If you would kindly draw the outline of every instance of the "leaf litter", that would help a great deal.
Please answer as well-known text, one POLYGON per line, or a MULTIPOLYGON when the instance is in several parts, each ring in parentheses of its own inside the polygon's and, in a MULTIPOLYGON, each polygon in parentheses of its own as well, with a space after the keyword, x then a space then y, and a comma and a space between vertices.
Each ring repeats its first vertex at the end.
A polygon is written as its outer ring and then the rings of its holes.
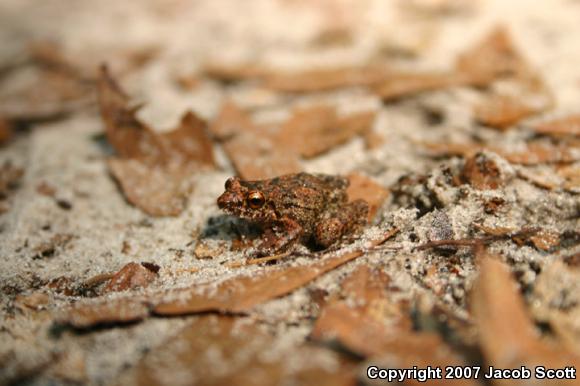
MULTIPOLYGON (((138 118, 138 109, 105 68, 85 84, 99 85, 99 103, 108 141, 117 153, 106 162, 127 200, 149 216, 175 216, 194 240, 200 232, 188 228, 204 203, 188 206, 193 193, 199 201, 209 191, 203 183, 192 193, 195 178, 223 163, 213 146, 223 151, 240 177, 255 179, 320 167, 350 175, 349 197, 368 200, 373 220, 390 233, 369 232, 370 243, 361 242, 336 251, 284 254, 243 260, 244 247, 241 238, 235 250, 202 248, 204 244, 181 243, 169 262, 159 247, 150 252, 139 248, 135 229, 123 234, 122 258, 139 253, 163 261, 163 268, 123 260, 112 273, 110 253, 96 275, 81 281, 78 273, 29 280, 29 292, 7 280, 0 290, 15 297, 16 312, 36 318, 50 310, 56 322, 89 332, 98 342, 104 335, 155 331, 153 325, 176 325, 182 318, 162 319, 151 316, 189 316, 182 331, 159 329, 159 344, 144 343, 125 376, 138 384, 173 384, 179 379, 190 383, 202 374, 207 384, 278 384, 290 380, 300 384, 355 384, 353 368, 371 364, 400 368, 469 363, 516 367, 512 354, 523 361, 560 366, 577 359, 578 326, 573 284, 577 265, 577 224, 578 150, 575 115, 518 124, 555 106, 554 98, 541 77, 515 47, 506 27, 499 27, 458 56, 450 70, 408 71, 390 63, 316 67, 291 72, 254 63, 237 66, 227 62, 205 62, 205 75, 219 81, 223 99, 212 102, 215 119, 208 125, 194 113, 185 113, 178 127, 162 135, 138 118), (424 102, 451 94, 455 100, 468 87, 477 103, 469 106, 470 126, 450 133, 449 113, 431 127, 418 129, 409 121, 399 128, 400 116, 419 111, 424 102), (262 86, 281 98, 286 115, 281 119, 264 122, 255 118, 263 111, 245 111, 227 97, 236 87, 251 91, 262 86), (371 93, 386 105, 374 110, 344 113, 334 102, 300 99, 330 93, 371 93), (553 335, 537 329, 525 311, 530 310, 538 322, 549 323, 553 335), (271 346, 289 343, 280 338, 294 329, 300 331, 288 346, 271 350, 271 346), (361 137, 368 153, 357 159, 355 137, 361 137), (484 245, 504 256, 485 256, 476 250, 484 245), (410 143, 409 154, 395 150, 403 138, 410 143), (345 152, 354 150, 354 164, 344 167, 345 152), (356 357, 339 357, 336 344, 356 357), (525 290, 526 303, 515 289, 515 281, 525 290), (127 329, 94 329, 128 323, 127 329), (465 348, 483 351, 483 362, 465 348), (425 135, 417 142, 411 133, 414 129, 425 135), (307 337, 325 345, 316 347, 304 341, 307 337), (424 153, 443 159, 438 166, 424 153), (426 328, 425 323, 435 318, 436 328, 426 328), (316 292, 320 309, 312 307, 316 292), (184 259, 195 254, 197 262, 184 259), (372 139, 380 130, 381 140, 372 139)), ((54 48, 39 45, 31 54, 47 71, 82 80, 86 74, 54 48)), ((73 355, 61 360, 66 369, 51 368, 44 375, 79 383, 95 375, 94 361, 73 355)), ((32 264, 57 264, 81 243, 76 236, 53 247, 44 248, 32 264)), ((154 44, 143 50, 134 47, 125 54, 134 58, 130 73, 141 69, 161 54, 154 44)), ((53 117, 39 109, 21 116, 11 115, 3 138, 10 139, 13 119, 42 120, 53 117)), ((180 233, 175 228, 159 229, 160 220, 151 220, 149 237, 162 246, 168 233, 180 233)), ((52 197, 64 187, 49 179, 39 194, 52 197)), ((207 85, 197 73, 192 94, 205 92, 207 85)), ((9 252, 20 258, 40 243, 9 252)), ((9 321, 2 331, 20 331, 9 321)), ((68 336, 57 344, 67 344, 80 338, 68 336)), ((355 30, 346 45, 357 43, 355 30)), ((105 352, 125 363, 109 347, 105 352)), ((10 186, 5 195, 18 200, 10 186)), ((124 224, 109 224, 117 232, 124 224)), ((460 384, 479 384, 473 380, 463 380, 460 384)))

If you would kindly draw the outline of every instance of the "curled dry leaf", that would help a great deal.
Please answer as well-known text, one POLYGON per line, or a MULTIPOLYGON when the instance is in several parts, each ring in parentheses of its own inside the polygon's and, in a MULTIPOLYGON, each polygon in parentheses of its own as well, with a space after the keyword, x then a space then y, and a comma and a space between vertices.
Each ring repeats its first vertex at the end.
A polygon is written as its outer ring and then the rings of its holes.
MULTIPOLYGON (((269 270, 262 274, 255 276, 241 276, 230 279, 216 285, 212 284, 204 287, 197 286, 180 290, 170 291, 165 297, 172 300, 161 300, 154 308, 155 313, 161 315, 179 315, 211 311, 216 311, 237 313, 246 312, 255 306, 271 299, 285 295, 301 287, 323 274, 343 264, 360 256, 365 252, 361 248, 353 251, 340 253, 329 253, 314 263, 269 270)), ((394 235, 397 230, 393 230, 369 242, 372 246, 379 245, 394 235)))
POLYGON ((127 264, 113 276, 103 290, 103 293, 123 291, 139 288, 144 288, 146 287, 157 278, 157 273, 142 264, 132 262, 127 264))
POLYGON ((206 133, 205 122, 191 112, 187 112, 182 118, 179 127, 165 134, 158 134, 136 117, 137 108, 129 106, 130 100, 111 76, 106 67, 102 67, 98 84, 101 114, 105 123, 107 138, 119 156, 112 159, 109 164, 112 173, 119 183, 128 201, 152 216, 169 216, 179 214, 185 207, 192 185, 191 176, 197 171, 215 166, 212 144, 206 133))
POLYGON ((267 353, 272 353, 273 337, 261 330, 257 324, 247 320, 209 315, 198 318, 187 326, 174 337, 164 342, 162 346, 149 352, 123 380, 122 384, 129 383, 139 385, 174 385, 185 379, 190 383, 210 385, 255 385, 262 386, 287 384, 328 386, 332 385, 347 386, 356 384, 352 366, 345 364, 329 370, 322 360, 328 361, 330 354, 323 349, 308 345, 301 345, 275 351, 275 355, 263 355, 267 353), (159 372, 160 367, 165 369, 164 373, 159 372), (290 361, 293 365, 287 366, 290 361), (217 355, 219 364, 215 359, 217 355))
POLYGON ((358 199, 364 199, 369 205, 369 209, 368 220, 371 221, 375 216, 378 210, 382 205, 385 200, 390 194, 389 190, 365 176, 358 173, 352 173, 347 176, 349 182, 349 186, 347 189, 347 193, 350 201, 354 201, 358 199))
MULTIPOLYGON (((475 322, 479 330, 479 340, 486 362, 491 366, 503 369, 511 368, 543 366, 547 368, 563 368, 567 366, 580 366, 580 358, 563 347, 540 339, 539 335, 527 313, 525 304, 510 273, 509 268, 493 256, 479 254, 480 274, 472 293, 473 310, 475 322)), ((528 380, 495 380, 493 384, 529 384, 528 380)), ((534 384, 553 384, 548 380, 541 380, 536 379, 534 384)))

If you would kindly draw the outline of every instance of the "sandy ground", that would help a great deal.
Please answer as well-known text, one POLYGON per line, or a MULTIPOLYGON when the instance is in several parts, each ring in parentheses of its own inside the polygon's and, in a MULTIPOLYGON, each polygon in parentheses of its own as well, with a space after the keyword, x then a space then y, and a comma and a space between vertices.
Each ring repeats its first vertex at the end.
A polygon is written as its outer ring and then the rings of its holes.
MULTIPOLYGON (((460 51, 473 44, 498 23, 507 25, 518 48, 540 73, 556 98, 555 116, 578 111, 580 96, 580 22, 580 2, 571 0, 545 1, 346 1, 226 1, 45 1, 5 0, 0 3, 0 63, 12 61, 33 40, 56 40, 68 54, 90 67, 107 60, 114 71, 123 51, 154 46, 157 56, 138 70, 120 75, 120 81, 135 99, 147 102, 139 117, 161 129, 173 127, 184 110, 189 109, 212 121, 226 97, 254 110, 257 121, 287 116, 289 104, 270 93, 243 84, 226 87, 205 79, 191 91, 178 88, 174 78, 193 73, 209 61, 256 61, 286 69, 295 69, 364 63, 382 54, 411 68, 447 68, 460 51), (314 48, 311 43, 323 30, 340 26, 353 30, 351 43, 314 48)), ((51 293, 51 304, 45 312, 24 311, 15 306, 15 294, 32 294, 37 283, 65 275, 83 281, 101 273, 115 271, 131 261, 151 261, 161 266, 160 277, 149 290, 184 286, 261 271, 264 267, 224 268, 223 262, 242 260, 240 253, 228 252, 213 259, 198 260, 192 255, 197 235, 205 229, 210 218, 221 215, 214 201, 234 170, 218 147, 219 170, 195 175, 196 186, 186 210, 175 218, 152 218, 127 203, 106 168, 106 149, 93 138, 104 130, 97 109, 93 107, 56 122, 37 124, 0 151, 0 161, 9 160, 26 171, 19 189, 9 200, 10 210, 0 216, 0 286, 17 290, 1 296, 0 383, 23 376, 27 385, 76 384, 109 385, 123 375, 127 384, 138 381, 130 371, 146 352, 156 348, 196 317, 150 318, 138 324, 79 333, 68 331, 54 335, 53 318, 70 299, 51 293), (35 249, 58 234, 70 238, 46 258, 35 258, 35 249), (72 203, 70 211, 57 206, 54 198, 38 194, 37 188, 43 181, 56 188, 55 197, 72 203), (69 361, 83 363, 82 374, 55 368, 65 353, 69 361), (195 268, 195 274, 182 271, 195 268)), ((471 223, 483 221, 488 225, 519 228, 535 224, 558 232, 578 230, 579 195, 563 191, 547 191, 516 177, 502 190, 494 193, 472 191, 467 199, 457 200, 453 189, 439 186, 446 169, 458 170, 460 159, 434 160, 417 148, 415 141, 456 141, 479 137, 517 147, 529 134, 525 125, 505 133, 473 125, 470 105, 480 97, 477 91, 462 88, 433 92, 385 105, 375 96, 357 88, 290 100, 298 105, 319 98, 337 102, 344 110, 370 107, 379 111, 373 130, 386 140, 378 149, 367 150, 359 138, 302 164, 307 171, 329 173, 362 172, 388 188, 405 174, 428 174, 428 183, 451 222, 457 239, 468 237, 471 223), (486 218, 481 211, 481 201, 494 195, 502 196, 513 206, 502 218, 486 218), (430 125, 425 118, 427 109, 440 111, 444 121, 430 125)), ((424 242, 437 210, 415 220, 415 210, 391 197, 374 221, 382 230, 396 224, 402 231, 392 244, 400 249, 371 253, 354 263, 338 268, 289 295, 258 306, 252 315, 276 336, 273 351, 289 350, 308 336, 313 322, 306 317, 312 289, 336 291, 339 280, 359 264, 373 264, 388 272, 400 290, 398 296, 427 311, 433 304, 444 304, 459 320, 468 318, 467 295, 476 272, 470 249, 459 249, 460 272, 444 274, 438 279, 444 290, 438 293, 424 283, 426 266, 443 267, 445 257, 425 251, 413 252, 409 234, 424 242)), ((578 270, 561 273, 551 254, 505 241, 492 245, 492 252, 501 252, 517 274, 539 319, 551 320, 557 312, 548 306, 567 290, 570 302, 578 301, 578 270)), ((566 329, 576 351, 580 351, 580 320, 577 307, 567 315, 566 329)), ((330 368, 338 365, 338 356, 327 349, 311 359, 330 368)), ((505 164, 502 173, 514 177, 521 167, 505 164)), ((280 264, 302 264, 305 258, 280 264)))

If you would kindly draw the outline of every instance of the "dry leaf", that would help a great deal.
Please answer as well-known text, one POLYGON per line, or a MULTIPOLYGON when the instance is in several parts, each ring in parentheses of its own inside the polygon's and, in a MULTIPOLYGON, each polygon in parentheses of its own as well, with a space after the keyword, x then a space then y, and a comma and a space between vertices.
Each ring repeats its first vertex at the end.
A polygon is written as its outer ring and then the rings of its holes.
MULTIPOLYGON (((323 310, 312 331, 311 338, 324 341, 337 341, 345 348, 361 356, 371 358, 368 363, 383 368, 405 368, 434 366, 462 365, 462 361, 442 340, 437 334, 413 332, 411 319, 407 310, 391 300, 387 290, 389 282, 388 276, 381 271, 373 270, 366 266, 361 266, 342 282, 342 292, 346 299, 328 304, 323 310)), ((460 380, 455 384, 471 385, 475 383, 469 380, 460 380)))
POLYGON ((257 64, 241 63, 236 64, 232 63, 216 62, 210 62, 205 64, 203 71, 205 75, 216 80, 224 82, 232 82, 246 80, 259 79, 264 77, 268 72, 257 64))
POLYGON ((464 52, 457 58, 455 66, 457 71, 467 75, 476 85, 487 85, 498 77, 515 76, 523 71, 527 71, 528 65, 516 49, 508 32, 504 26, 497 26, 478 43, 464 52))
POLYGON ((18 187, 21 179, 24 174, 24 169, 13 166, 10 161, 5 161, 0 168, 0 199, 6 199, 18 187))
MULTIPOLYGON (((473 291, 473 310, 475 321, 479 330, 479 341, 487 363, 491 366, 502 369, 515 368, 526 366, 532 369, 536 366, 543 366, 547 368, 563 368, 567 366, 580 365, 580 358, 560 347, 540 339, 534 325, 528 316, 525 305, 507 266, 494 257, 487 255, 479 255, 480 274, 473 291)), ((529 380, 494 380, 495 384, 507 385, 518 384, 529 384, 529 380)), ((547 380, 535 380, 535 384, 554 384, 547 380)))
POLYGON ((224 144, 224 150, 232 162, 237 173, 242 179, 249 180, 258 180, 271 178, 286 174, 297 173, 303 171, 297 155, 289 149, 285 147, 285 144, 277 142, 266 134, 260 135, 248 132, 245 132, 236 136, 224 144))
POLYGON ((372 127, 376 113, 372 111, 355 113, 345 116, 338 116, 336 109, 327 105, 319 105, 295 111, 291 118, 283 124, 277 136, 276 141, 291 149, 305 158, 312 158, 328 151, 335 147, 348 141, 354 137, 369 131, 372 127))
POLYGON ((211 131, 214 136, 223 142, 224 150, 232 162, 237 173, 242 178, 248 180, 254 180, 270 178, 281 175, 299 172, 302 169, 297 156, 282 143, 277 142, 270 134, 257 128, 247 113, 240 109, 232 102, 227 102, 222 108, 221 112, 211 126, 211 131))
POLYGON ((462 179, 478 190, 495 189, 502 187, 505 183, 505 176, 503 176, 500 168, 492 157, 490 157, 484 153, 478 153, 466 159, 461 175, 462 179))
POLYGON ((26 63, 13 71, 22 72, 23 76, 14 75, 10 79, 17 83, 5 88, 11 92, 0 94, 0 117, 10 122, 35 122, 59 119, 81 108, 93 104, 93 95, 94 79, 81 71, 78 65, 64 55, 60 47, 54 44, 46 42, 38 42, 30 45, 28 59, 26 63))
POLYGON ((7 143, 13 138, 14 134, 14 130, 13 130, 12 126, 8 120, 0 118, 0 145, 3 145, 7 143))
POLYGON ((530 237, 530 240, 535 247, 541 250, 545 251, 549 251, 560 244, 560 236, 558 232, 550 231, 543 230, 530 237))
POLYGON ((551 103, 541 104, 535 106, 531 103, 526 103, 526 96, 521 95, 517 97, 515 96, 501 94, 490 97, 482 103, 475 106, 475 119, 484 125, 499 129, 505 130, 514 125, 521 120, 546 110, 551 106, 551 103))
MULTIPOLYGON (((181 383, 211 385, 254 385, 263 386, 288 384, 305 385, 327 385, 354 386, 355 382, 352 366, 339 366, 330 371, 318 357, 325 350, 308 345, 301 345, 272 351, 273 337, 261 330, 257 324, 248 320, 213 316, 203 316, 190 323, 174 337, 148 353, 125 378, 120 384, 133 383, 140 385, 176 385, 181 383), (126 377, 136 380, 131 383, 126 377)), ((324 358, 328 361, 328 353, 324 358)))
POLYGON ((133 262, 127 264, 112 277, 107 285, 103 288, 103 293, 123 291, 146 287, 157 278, 157 273, 143 265, 133 262))
POLYGON ((136 322, 145 318, 149 315, 149 307, 145 304, 144 299, 140 299, 133 297, 124 297, 119 299, 94 302, 88 302, 78 303, 74 306, 61 312, 56 315, 56 319, 57 323, 81 329, 92 327, 96 325, 120 324, 136 322))
POLYGON ((535 142, 528 142, 524 150, 512 151, 503 150, 502 148, 473 143, 433 143, 423 142, 422 145, 434 156, 459 156, 468 157, 484 150, 494 152, 501 156, 513 164, 532 165, 550 163, 571 163, 580 160, 580 149, 575 148, 562 145, 553 145, 545 143, 535 142))
POLYGON ((358 199, 361 199, 365 201, 369 204, 369 209, 368 218, 369 222, 373 220, 378 210, 389 195, 389 190, 373 181, 372 179, 358 173, 352 173, 347 176, 349 181, 349 185, 347 189, 347 193, 350 201, 354 201, 358 199))
POLYGON ((557 174, 566 180, 563 185, 564 188, 575 192, 580 192, 580 165, 568 165, 570 166, 565 166, 557 169, 557 174))
MULTIPOLYGON (((175 300, 160 301, 154 308, 155 313, 161 315, 179 315, 211 311, 216 311, 237 313, 246 312, 255 306, 271 299, 285 295, 303 286, 323 274, 341 265, 362 255, 365 251, 358 249, 351 252, 344 252, 340 254, 330 253, 314 263, 298 266, 292 266, 270 270, 258 276, 242 276, 227 280, 217 285, 213 284, 202 287, 198 286, 169 292, 166 296, 175 300)), ((395 231, 391 231, 378 238, 371 240, 371 245, 378 245, 385 241, 393 235, 395 231)))
POLYGON ((330 90, 344 87, 361 86, 367 86, 379 83, 382 80, 389 75, 389 69, 384 66, 372 65, 358 66, 336 68, 327 68, 291 73, 270 72, 265 78, 266 86, 276 91, 289 92, 316 92, 330 90))
POLYGON ((531 128, 535 133, 540 134, 558 136, 563 136, 567 135, 576 136, 580 136, 580 115, 571 115, 566 117, 552 120, 544 121, 537 124, 531 126, 531 128))
POLYGON ((205 168, 215 167, 212 143, 207 136, 205 122, 191 112, 187 112, 176 129, 164 134, 158 134, 139 120, 135 115, 137 109, 129 107, 129 99, 110 75, 104 66, 99 77, 99 101, 108 139, 119 156, 110 160, 109 166, 113 175, 119 183, 128 201, 152 216, 173 216, 179 214, 186 206, 188 196, 192 188, 191 176, 196 172, 205 168))
POLYGON ((111 173, 119 183, 126 197, 127 201, 138 207, 146 213, 153 216, 175 216, 179 214, 185 209, 192 186, 191 178, 191 172, 181 167, 171 165, 167 168, 159 167, 151 167, 136 159, 118 159, 112 158, 108 163, 111 173))
POLYGON ((390 74, 384 81, 374 86, 375 93, 381 97, 384 101, 390 101, 428 91, 432 91, 467 84, 467 78, 455 73, 416 73, 400 72, 390 74))

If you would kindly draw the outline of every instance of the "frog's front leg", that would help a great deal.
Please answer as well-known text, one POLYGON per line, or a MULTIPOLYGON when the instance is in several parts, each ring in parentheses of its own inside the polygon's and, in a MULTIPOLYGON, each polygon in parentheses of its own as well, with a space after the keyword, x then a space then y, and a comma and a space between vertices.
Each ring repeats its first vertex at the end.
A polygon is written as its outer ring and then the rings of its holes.
POLYGON ((368 204, 363 200, 355 200, 339 210, 322 218, 316 227, 314 236, 317 244, 325 248, 330 246, 338 241, 346 235, 358 233, 367 223, 368 211, 368 204))
POLYGON ((302 226, 292 219, 287 218, 282 220, 271 229, 267 230, 265 233, 263 241, 257 246, 257 254, 260 256, 268 256, 280 252, 290 246, 299 239, 300 235, 304 232, 302 226))

